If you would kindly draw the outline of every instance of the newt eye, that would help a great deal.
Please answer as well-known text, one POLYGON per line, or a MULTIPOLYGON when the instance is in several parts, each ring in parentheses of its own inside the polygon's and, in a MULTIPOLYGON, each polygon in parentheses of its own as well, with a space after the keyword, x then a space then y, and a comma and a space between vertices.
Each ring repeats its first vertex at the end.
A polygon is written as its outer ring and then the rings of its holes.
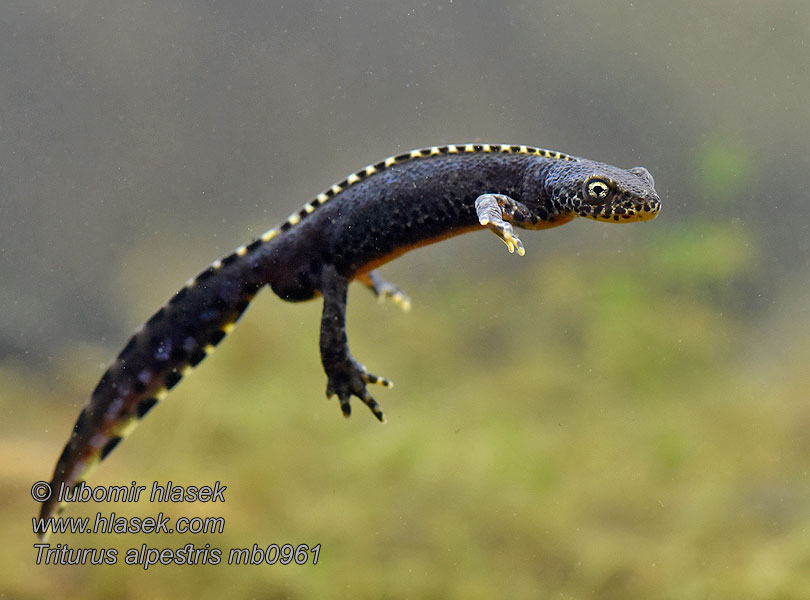
POLYGON ((602 204, 609 198, 611 189, 609 182, 603 178, 596 176, 586 180, 584 184, 584 190, 586 199, 589 203, 596 204, 602 204))

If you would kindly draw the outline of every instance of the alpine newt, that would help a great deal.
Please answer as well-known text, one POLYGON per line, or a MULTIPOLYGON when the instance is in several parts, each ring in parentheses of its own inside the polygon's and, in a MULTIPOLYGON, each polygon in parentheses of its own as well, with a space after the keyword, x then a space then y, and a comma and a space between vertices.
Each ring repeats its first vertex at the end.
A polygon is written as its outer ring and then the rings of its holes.
POLYGON ((258 291, 267 285, 284 300, 301 301, 324 297, 319 346, 327 379, 326 396, 337 396, 344 416, 350 415, 350 397, 357 396, 381 422, 383 411, 367 389, 367 383, 391 387, 391 381, 371 373, 350 354, 345 326, 347 287, 352 280, 359 280, 380 297, 389 297, 407 310, 410 301, 400 289, 383 279, 374 269, 411 249, 466 232, 489 229, 507 245, 509 251, 524 255, 524 247, 514 228, 543 229, 562 225, 577 217, 617 223, 651 220, 659 213, 660 203, 651 174, 640 166, 628 170, 556 152, 520 145, 471 144, 439 146, 401 154, 370 165, 328 188, 278 226, 217 261, 188 282, 135 333, 102 377, 77 419, 70 438, 56 465, 51 485, 54 494, 41 506, 41 518, 52 516, 59 507, 57 490, 79 485, 155 405, 230 332, 258 291))

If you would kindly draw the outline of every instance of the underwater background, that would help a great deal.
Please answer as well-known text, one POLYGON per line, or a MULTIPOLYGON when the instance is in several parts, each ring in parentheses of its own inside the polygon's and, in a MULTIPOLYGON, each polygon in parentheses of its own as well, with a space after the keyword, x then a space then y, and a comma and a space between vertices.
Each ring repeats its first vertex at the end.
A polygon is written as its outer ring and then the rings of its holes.
POLYGON ((9 0, 0 5, 0 520, 0 598, 493 598, 807 598, 810 585, 810 105, 810 7, 805 1, 677 2, 366 1, 226 2, 214 0, 110 3, 97 0, 9 0), (64 516, 222 516, 227 526, 217 534, 66 534, 50 536, 51 547, 119 549, 117 565, 38 565, 31 485, 47 479, 95 382, 135 329, 185 282, 214 260, 279 223, 323 189, 363 166, 414 148, 467 141, 536 145, 624 167, 643 165, 653 174, 664 207, 655 222, 618 226, 580 219, 555 230, 522 233, 527 256, 518 258, 490 233, 467 234, 405 255, 380 270, 412 297, 409 314, 353 285, 347 320, 353 355, 397 387, 373 390, 389 421, 381 426, 358 401, 349 421, 323 396, 326 382, 318 356, 320 301, 291 305, 263 291, 218 351, 171 393, 89 479, 89 485, 227 485, 224 504, 89 503, 69 505, 64 516), (317 565, 126 565, 122 558, 128 548, 176 549, 187 545, 222 549, 320 543, 317 565))

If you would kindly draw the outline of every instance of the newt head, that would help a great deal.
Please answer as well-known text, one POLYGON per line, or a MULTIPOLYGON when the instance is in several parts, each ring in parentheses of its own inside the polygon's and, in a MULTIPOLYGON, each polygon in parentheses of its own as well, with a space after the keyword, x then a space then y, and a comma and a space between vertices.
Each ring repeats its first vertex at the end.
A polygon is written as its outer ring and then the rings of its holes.
POLYGON ((546 188, 553 204, 559 207, 561 212, 567 212, 594 220, 610 222, 634 222, 654 219, 660 211, 660 198, 655 190, 653 177, 645 167, 634 167, 627 170, 584 159, 578 159, 576 167, 570 163, 566 164, 567 169, 558 173, 550 174, 546 188))

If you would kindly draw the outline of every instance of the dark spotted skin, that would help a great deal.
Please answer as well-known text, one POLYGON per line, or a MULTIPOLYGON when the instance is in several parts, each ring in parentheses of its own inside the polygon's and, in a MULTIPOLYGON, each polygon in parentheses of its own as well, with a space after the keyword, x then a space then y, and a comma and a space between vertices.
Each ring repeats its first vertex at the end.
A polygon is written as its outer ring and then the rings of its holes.
POLYGON ((59 485, 74 486, 86 478, 90 469, 107 456, 146 414, 225 337, 260 289, 268 284, 278 296, 289 301, 305 301, 320 295, 324 300, 320 339, 321 358, 327 377, 327 396, 337 395, 344 415, 350 415, 350 397, 359 397, 381 421, 384 414, 366 388, 369 383, 391 386, 389 380, 370 374, 349 352, 345 326, 347 287, 352 280, 360 280, 379 296, 388 296, 407 308, 408 300, 398 288, 381 278, 373 269, 411 249, 469 231, 488 228, 521 255, 524 247, 512 228, 541 229, 561 225, 578 216, 605 221, 639 221, 654 218, 661 207, 650 174, 641 167, 628 170, 533 147, 479 144, 428 148, 388 158, 349 176, 291 215, 285 223, 211 265, 177 293, 136 332, 101 379, 74 426, 73 433, 57 463, 51 484, 55 494, 42 506, 41 517, 51 516, 56 510, 59 485))

